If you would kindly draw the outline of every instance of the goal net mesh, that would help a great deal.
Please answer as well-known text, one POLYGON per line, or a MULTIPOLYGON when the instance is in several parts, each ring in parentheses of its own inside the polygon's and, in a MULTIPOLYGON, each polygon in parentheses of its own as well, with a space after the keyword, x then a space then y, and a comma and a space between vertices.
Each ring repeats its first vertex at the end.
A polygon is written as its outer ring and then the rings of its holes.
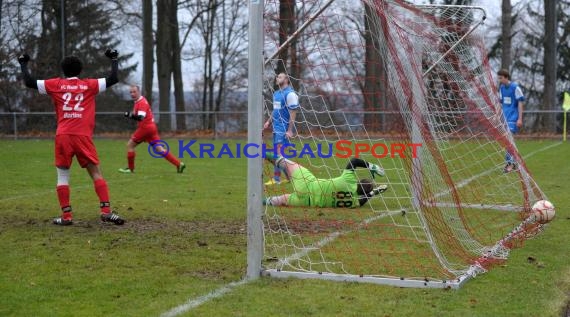
MULTIPOLYGON (((266 57, 264 72, 265 119, 272 114, 276 73, 285 72, 299 97, 299 108, 288 154, 319 180, 339 177, 359 147, 358 157, 385 168, 386 175, 375 179, 376 184, 388 184, 388 190, 356 208, 264 206, 264 268, 282 272, 327 273, 385 278, 448 281, 467 274, 475 265, 479 271, 484 271, 493 263, 507 259, 509 250, 537 231, 537 226, 528 222, 530 207, 535 200, 546 198, 530 175, 507 127, 499 105, 495 75, 489 66, 483 41, 485 11, 476 7, 442 6, 415 6, 399 1, 290 1, 266 0, 264 16, 264 50, 266 57), (518 170, 503 174, 506 150, 512 153, 518 163, 518 170)), ((299 184, 284 183, 263 188, 266 197, 294 193, 299 184)), ((274 167, 268 161, 264 165, 264 182, 273 177, 274 167)), ((356 169, 358 178, 372 178, 368 169, 356 169)), ((271 147, 271 130, 265 130, 264 141, 271 147)), ((335 188, 330 196, 347 189, 335 188)))

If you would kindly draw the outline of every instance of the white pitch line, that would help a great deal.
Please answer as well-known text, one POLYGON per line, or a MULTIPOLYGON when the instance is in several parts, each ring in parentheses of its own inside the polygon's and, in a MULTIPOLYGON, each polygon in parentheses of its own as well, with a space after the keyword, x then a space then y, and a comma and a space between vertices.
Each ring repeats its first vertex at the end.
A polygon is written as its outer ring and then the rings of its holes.
MULTIPOLYGON (((176 307, 161 315, 161 317, 174 317, 179 315, 203 304, 212 299, 220 297, 231 291, 236 287, 247 283, 250 281, 245 279, 240 281, 230 283, 222 287, 203 296, 193 299, 189 299, 186 303, 176 307)), ((344 232, 339 231, 330 234, 320 241, 315 244, 315 246, 321 247, 333 241, 344 232)), ((292 260, 301 257, 315 247, 308 247, 280 261, 283 263, 287 263, 292 260)), ((560 143, 553 144, 525 155, 525 159, 538 153, 559 145, 563 142, 558 142, 560 143)), ((385 214, 382 215, 365 219, 363 223, 365 224, 387 215, 385 214)), ((481 177, 483 174, 475 177, 481 177)))
POLYGON ((560 142, 547 146, 541 149, 536 150, 523 156, 526 159, 540 152, 542 152, 549 149, 560 145, 564 143, 561 140, 560 142))
POLYGON ((174 317, 179 315, 203 304, 208 301, 222 296, 231 291, 236 287, 243 285, 249 282, 251 280, 245 279, 239 281, 230 283, 219 288, 203 296, 194 299, 190 299, 185 303, 172 309, 165 313, 161 314, 161 317, 174 317))
MULTIPOLYGON (((473 176, 462 181, 457 183, 456 187, 461 188, 467 185, 473 181, 479 178, 494 172, 493 170, 488 170, 473 176)), ((560 145, 564 143, 562 142, 557 142, 559 143, 552 144, 540 149, 536 150, 525 155, 522 156, 525 160, 534 155, 560 145)), ((441 196, 450 192, 450 190, 446 190, 446 191, 441 192, 434 195, 436 198, 441 196)))
MULTIPOLYGON (((186 303, 176 307, 161 315, 161 317, 174 317, 179 315, 203 304, 212 299, 220 297, 233 290, 233 288, 243 285, 250 281, 245 279, 240 281, 230 283, 222 287, 203 296, 193 299, 189 299, 186 303)), ((329 235, 316 243, 311 247, 307 247, 283 260, 282 263, 286 263, 294 259, 302 257, 315 248, 320 248, 333 241, 340 235, 348 233, 349 231, 342 232, 342 230, 329 234, 329 235)), ((391 211, 393 212, 384 213, 364 220, 358 227, 359 228, 371 222, 394 213, 399 213, 402 211, 391 211)))

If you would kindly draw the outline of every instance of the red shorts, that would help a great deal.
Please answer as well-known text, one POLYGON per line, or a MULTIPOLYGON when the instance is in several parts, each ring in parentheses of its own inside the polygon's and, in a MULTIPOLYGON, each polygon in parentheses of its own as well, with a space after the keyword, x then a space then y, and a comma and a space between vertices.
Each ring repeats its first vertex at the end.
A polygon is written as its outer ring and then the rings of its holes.
POLYGON ((149 126, 145 126, 137 128, 137 129, 133 134, 131 138, 134 142, 138 144, 139 143, 145 142, 149 143, 156 140, 160 140, 156 126, 157 125, 151 125, 149 126))
POLYGON ((96 149, 90 136, 72 135, 63 134, 61 135, 56 135, 55 140, 55 163, 56 167, 66 168, 70 168, 73 156, 76 156, 78 162, 81 167, 84 168, 90 163, 94 165, 98 165, 99 161, 96 149))

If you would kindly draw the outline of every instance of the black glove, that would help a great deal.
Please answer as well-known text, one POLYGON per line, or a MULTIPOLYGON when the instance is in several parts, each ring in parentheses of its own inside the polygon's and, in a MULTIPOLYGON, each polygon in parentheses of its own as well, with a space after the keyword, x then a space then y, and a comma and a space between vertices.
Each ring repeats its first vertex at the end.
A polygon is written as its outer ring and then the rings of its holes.
POLYGON ((116 49, 112 50, 111 49, 107 49, 105 52, 105 56, 113 60, 117 59, 119 54, 118 55, 118 51, 116 49))
POLYGON ((132 119, 136 121, 141 121, 145 118, 139 115, 135 115, 134 113, 130 112, 125 112, 124 115, 126 117, 132 119))
POLYGON ((27 64, 30 59, 29 55, 24 53, 25 54, 23 54, 19 56, 18 57, 18 62, 21 64, 19 65, 23 65, 27 64))

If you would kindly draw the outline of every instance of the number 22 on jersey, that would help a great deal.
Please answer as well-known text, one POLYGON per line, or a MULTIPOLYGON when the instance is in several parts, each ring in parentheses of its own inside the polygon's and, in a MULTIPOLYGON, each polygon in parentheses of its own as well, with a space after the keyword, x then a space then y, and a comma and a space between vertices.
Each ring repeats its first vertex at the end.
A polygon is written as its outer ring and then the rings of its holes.
POLYGON ((67 92, 62 95, 62 98, 64 101, 62 108, 63 111, 83 111, 84 109, 81 105, 81 104, 83 100, 83 93, 79 93, 74 96, 71 92, 67 92))

